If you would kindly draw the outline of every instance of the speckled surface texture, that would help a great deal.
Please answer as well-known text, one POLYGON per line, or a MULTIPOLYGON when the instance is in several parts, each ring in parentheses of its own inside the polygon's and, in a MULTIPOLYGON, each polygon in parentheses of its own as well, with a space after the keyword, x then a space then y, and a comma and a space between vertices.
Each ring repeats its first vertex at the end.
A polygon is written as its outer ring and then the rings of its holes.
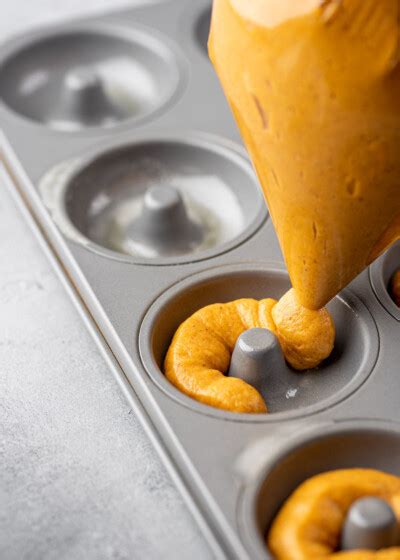
MULTIPOLYGON (((200 532, 134 415, 122 395, 113 377, 34 237, 22 218, 6 189, 0 173, 0 534, 0 559, 5 560, 177 559, 206 560, 212 556, 200 532)), ((30 24, 50 21, 77 14, 82 1, 1 0, 0 34, 2 38, 30 24)), ((112 6, 130 4, 111 0, 85 1, 85 13, 112 6)))

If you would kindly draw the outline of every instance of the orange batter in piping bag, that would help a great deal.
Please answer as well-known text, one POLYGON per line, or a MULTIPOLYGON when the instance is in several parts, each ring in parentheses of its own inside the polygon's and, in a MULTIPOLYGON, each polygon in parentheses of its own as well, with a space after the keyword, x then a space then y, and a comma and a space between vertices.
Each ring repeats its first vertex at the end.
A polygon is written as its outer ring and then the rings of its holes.
POLYGON ((400 235, 400 67, 399 0, 214 0, 209 48, 211 57, 258 174, 281 245, 292 283, 303 306, 312 309, 320 309, 400 235))

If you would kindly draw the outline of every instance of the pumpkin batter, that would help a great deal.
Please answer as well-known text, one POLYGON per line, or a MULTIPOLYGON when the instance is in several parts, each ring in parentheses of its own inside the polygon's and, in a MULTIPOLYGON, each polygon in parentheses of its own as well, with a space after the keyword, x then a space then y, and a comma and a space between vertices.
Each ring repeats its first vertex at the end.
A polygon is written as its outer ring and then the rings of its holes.
POLYGON ((258 174, 281 245, 292 283, 302 304, 309 309, 319 309, 400 236, 400 64, 399 1, 394 0, 214 0, 209 48, 210 55, 258 174))
POLYGON ((390 291, 392 297, 396 305, 400 307, 400 269, 394 273, 394 274, 391 280, 390 291))
POLYGON ((373 496, 386 500, 393 509, 396 516, 400 522, 400 478, 383 472, 371 469, 345 469, 324 473, 313 477, 301 484, 287 500, 276 517, 268 534, 268 545, 276 560, 321 560, 325 559, 362 560, 400 560, 400 547, 393 547, 374 552, 364 550, 340 552, 335 552, 340 540, 341 531, 347 512, 354 501, 362 497, 373 496))
POLYGON ((183 392, 195 399, 211 406, 235 412, 246 413, 266 413, 267 408, 263 398, 257 390, 242 380, 224 375, 228 370, 232 353, 237 339, 245 330, 255 327, 267 328, 277 335, 286 359, 293 368, 301 370, 315 367, 331 353, 334 344, 335 330, 333 321, 327 310, 312 311, 305 309, 299 304, 295 293, 292 288, 278 301, 269 298, 259 301, 252 299, 242 299, 223 304, 212 304, 199 310, 181 324, 174 336, 165 358, 164 371, 170 382, 183 392))

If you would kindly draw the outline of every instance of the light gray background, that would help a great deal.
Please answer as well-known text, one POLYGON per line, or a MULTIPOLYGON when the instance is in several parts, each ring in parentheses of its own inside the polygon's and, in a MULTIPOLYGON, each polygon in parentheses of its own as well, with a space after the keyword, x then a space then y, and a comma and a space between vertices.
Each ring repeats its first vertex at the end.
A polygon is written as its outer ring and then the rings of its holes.
MULTIPOLYGON (((0 560, 14 560, 169 559, 207 560, 211 554, 195 523, 141 428, 68 297, 6 189, 0 168, 0 560)), ((125 0, 0 0, 0 40, 28 27, 133 4, 125 0)))

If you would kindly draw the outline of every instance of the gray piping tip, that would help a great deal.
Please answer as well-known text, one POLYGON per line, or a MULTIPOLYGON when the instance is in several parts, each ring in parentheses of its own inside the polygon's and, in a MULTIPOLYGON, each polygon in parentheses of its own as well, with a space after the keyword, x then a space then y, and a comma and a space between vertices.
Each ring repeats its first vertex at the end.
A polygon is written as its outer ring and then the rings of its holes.
POLYGON ((129 227, 127 232, 129 243, 148 248, 158 256, 164 256, 188 253, 192 251, 203 242, 205 235, 203 226, 193 221, 188 214, 182 197, 178 190, 168 185, 151 187, 144 196, 141 215, 129 227))
POLYGON ((354 502, 347 513, 342 532, 341 541, 341 550, 378 550, 398 545, 399 543, 399 531, 397 519, 391 507, 386 501, 375 497, 365 497, 354 502))

